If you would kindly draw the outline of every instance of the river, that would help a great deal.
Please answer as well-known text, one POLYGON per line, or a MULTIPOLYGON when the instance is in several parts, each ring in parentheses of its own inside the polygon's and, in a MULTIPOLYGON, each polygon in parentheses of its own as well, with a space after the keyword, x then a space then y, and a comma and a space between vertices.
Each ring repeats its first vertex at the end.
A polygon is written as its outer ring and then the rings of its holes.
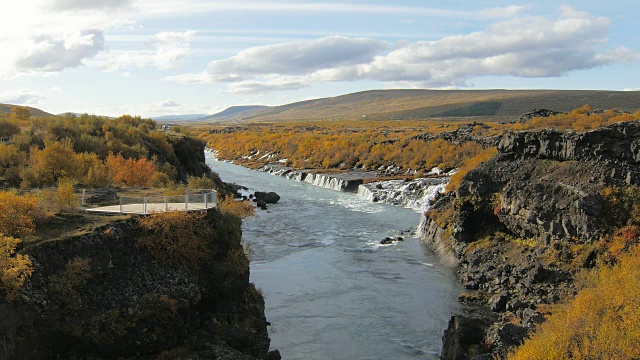
POLYGON ((260 191, 275 191, 282 197, 278 204, 270 205, 268 211, 256 210, 259 217, 247 220, 243 226, 243 240, 252 244, 251 279, 264 293, 267 320, 272 324, 269 329, 272 349, 279 349, 284 359, 438 359, 441 346, 441 338, 451 314, 460 310, 456 300, 461 288, 452 269, 439 264, 437 257, 424 248, 416 237, 406 233, 410 228, 413 232, 419 224, 420 215, 412 210, 384 204, 372 203, 352 193, 344 193, 255 171, 209 158, 206 163, 226 182, 233 182, 260 191), (379 245, 380 240, 388 236, 402 236, 405 240, 392 245, 379 245))

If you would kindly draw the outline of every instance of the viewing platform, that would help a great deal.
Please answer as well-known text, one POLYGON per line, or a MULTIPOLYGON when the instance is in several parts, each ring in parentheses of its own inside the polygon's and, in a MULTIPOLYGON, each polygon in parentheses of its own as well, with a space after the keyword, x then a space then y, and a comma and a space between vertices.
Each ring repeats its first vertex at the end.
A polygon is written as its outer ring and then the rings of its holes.
POLYGON ((217 207, 217 191, 209 190, 208 192, 202 193, 172 196, 120 197, 112 202, 115 204, 106 205, 90 208, 85 208, 87 212, 95 213, 116 214, 135 214, 144 215, 156 212, 179 211, 200 211, 212 208, 217 207))

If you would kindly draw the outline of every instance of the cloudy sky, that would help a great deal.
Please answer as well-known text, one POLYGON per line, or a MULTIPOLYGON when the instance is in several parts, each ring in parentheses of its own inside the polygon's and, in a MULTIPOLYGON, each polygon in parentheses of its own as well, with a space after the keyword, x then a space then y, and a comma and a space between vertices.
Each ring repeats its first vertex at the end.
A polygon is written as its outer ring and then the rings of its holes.
POLYGON ((193 113, 214 113, 232 105, 254 104, 277 105, 311 98, 333 96, 362 90, 390 88, 527 89, 597 89, 626 90, 640 88, 640 33, 635 25, 640 15, 640 5, 634 0, 587 0, 564 3, 546 0, 532 1, 445 1, 417 0, 401 1, 371 0, 334 1, 240 0, 1 0, 4 15, 0 27, 0 102, 34 106, 53 113, 69 111, 103 115, 138 114, 144 116, 193 113))

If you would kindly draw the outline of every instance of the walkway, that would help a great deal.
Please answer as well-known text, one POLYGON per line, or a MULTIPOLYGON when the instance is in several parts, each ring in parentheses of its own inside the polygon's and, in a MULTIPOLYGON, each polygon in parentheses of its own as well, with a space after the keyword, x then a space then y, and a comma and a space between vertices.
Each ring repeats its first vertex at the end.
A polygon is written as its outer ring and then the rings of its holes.
POLYGON ((164 197, 163 201, 160 197, 143 198, 121 197, 118 204, 93 208, 87 208, 86 211, 94 213, 139 214, 143 215, 155 212, 180 211, 199 211, 217 207, 217 192, 213 191, 205 194, 191 194, 183 196, 178 196, 164 197))

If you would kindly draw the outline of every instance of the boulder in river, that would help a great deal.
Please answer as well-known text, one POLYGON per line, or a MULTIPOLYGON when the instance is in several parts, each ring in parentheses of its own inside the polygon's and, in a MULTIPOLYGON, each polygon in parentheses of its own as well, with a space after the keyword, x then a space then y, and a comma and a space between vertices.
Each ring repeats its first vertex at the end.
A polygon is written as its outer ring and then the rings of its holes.
POLYGON ((267 203, 273 204, 277 203, 280 199, 281 198, 277 193, 273 192, 262 192, 256 191, 254 195, 256 199, 262 200, 266 202, 267 203))

